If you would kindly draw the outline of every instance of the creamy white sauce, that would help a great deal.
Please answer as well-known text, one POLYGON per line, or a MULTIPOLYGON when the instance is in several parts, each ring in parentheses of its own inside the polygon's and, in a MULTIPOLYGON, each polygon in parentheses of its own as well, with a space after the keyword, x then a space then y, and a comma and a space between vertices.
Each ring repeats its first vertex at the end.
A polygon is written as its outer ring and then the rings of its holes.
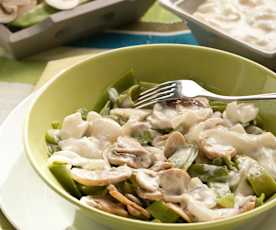
POLYGON ((194 14, 195 17, 224 32, 234 38, 248 43, 257 48, 267 51, 276 51, 276 0, 206 0, 203 4, 198 7, 194 14))

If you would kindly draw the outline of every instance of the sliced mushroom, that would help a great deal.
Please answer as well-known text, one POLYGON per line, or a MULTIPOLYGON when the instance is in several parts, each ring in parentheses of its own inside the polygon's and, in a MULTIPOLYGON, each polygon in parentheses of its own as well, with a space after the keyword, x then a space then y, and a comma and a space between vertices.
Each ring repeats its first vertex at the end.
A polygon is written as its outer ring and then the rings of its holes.
POLYGON ((57 151, 59 152, 55 152, 48 160, 49 165, 50 164, 55 163, 66 163, 71 165, 74 166, 80 167, 84 169, 93 170, 102 170, 108 168, 108 164, 105 160, 101 159, 91 159, 83 157, 82 157, 76 153, 69 151, 57 151))
POLYGON ((110 195, 117 200, 123 204, 130 207, 128 209, 130 208, 133 214, 135 209, 135 215, 137 216, 141 216, 145 218, 145 219, 149 219, 150 218, 150 214, 147 210, 140 206, 136 203, 130 200, 118 191, 118 189, 112 184, 110 184, 107 188, 109 192, 110 195))
POLYGON ((114 149, 110 151, 108 155, 107 156, 111 164, 118 165, 126 164, 133 168, 149 168, 152 164, 152 154, 148 151, 136 140, 132 138, 128 137, 119 137, 117 141, 117 143, 114 149))
POLYGON ((217 126, 222 124, 223 123, 223 119, 221 118, 213 118, 213 117, 198 123, 191 127, 187 134, 185 136, 186 140, 193 143, 198 143, 200 134, 202 132, 205 130, 209 129, 214 128, 217 126))
POLYGON ((166 203, 167 208, 168 207, 184 219, 186 222, 191 223, 192 221, 192 219, 191 215, 188 211, 183 209, 179 206, 175 204, 171 203, 166 203))
POLYGON ((126 197, 137 204, 141 206, 142 206, 142 204, 140 200, 138 199, 140 198, 138 198, 132 194, 128 193, 124 195, 126 196, 126 197))
POLYGON ((138 121, 143 121, 146 117, 150 115, 151 111, 152 110, 139 109, 121 108, 115 108, 110 111, 110 114, 113 115, 120 117, 125 120, 138 121))
POLYGON ((182 106, 177 116, 173 117, 171 120, 172 125, 173 129, 177 129, 182 131, 180 132, 186 132, 194 125, 211 117, 213 113, 212 109, 211 108, 207 108, 200 106, 192 106, 188 107, 182 106))
POLYGON ((80 202, 87 205, 113 214, 125 217, 128 217, 128 212, 125 210, 123 205, 119 203, 116 203, 107 197, 102 197, 102 198, 90 196, 85 196, 81 198, 80 202))
MULTIPOLYGON (((232 132, 225 128, 219 127, 220 128, 216 128, 208 130, 207 130, 201 133, 199 139, 199 146, 202 151, 206 156, 207 158, 212 159, 218 158, 221 157, 230 157, 230 158, 234 157, 237 153, 237 152, 236 148, 231 145, 231 142, 227 143, 226 139, 227 139, 226 135, 230 136, 229 135, 228 132, 232 132)), ((239 133, 231 131, 237 135, 239 134, 239 133)))
POLYGON ((165 161, 159 161, 155 162, 153 166, 149 168, 152 170, 156 172, 157 172, 169 169, 173 167, 175 165, 171 162, 165 161))
POLYGON ((134 121, 130 121, 126 123, 122 127, 124 135, 129 136, 134 136, 134 137, 139 135, 146 131, 151 131, 151 126, 148 122, 134 121))
POLYGON ((223 157, 230 157, 230 158, 234 157, 237 153, 236 149, 232 146, 219 144, 217 143, 212 143, 212 139, 210 138, 211 140, 208 140, 204 139, 200 141, 200 145, 202 152, 204 152, 207 158, 209 159, 213 159, 223 157))
POLYGON ((129 167, 125 166, 120 166, 120 167, 102 170, 100 171, 91 171, 83 169, 76 168, 72 168, 71 171, 72 178, 79 183, 84 185, 91 186, 103 186, 108 185, 114 183, 114 184, 123 181, 127 179, 132 175, 132 171, 129 167))
POLYGON ((154 147, 162 148, 164 147, 169 136, 169 134, 164 134, 166 135, 161 135, 157 136, 153 139, 152 144, 154 147))
POLYGON ((256 197, 252 196, 240 207, 240 213, 243 213, 251 210, 255 208, 256 208, 256 197))
POLYGON ((65 117, 60 133, 60 137, 63 139, 76 138, 80 138, 84 135, 88 128, 88 124, 87 122, 82 120, 82 117, 80 112, 76 112, 78 113, 75 113, 65 117))
POLYGON ((140 188, 141 187, 144 190, 151 192, 154 192, 158 190, 159 186, 159 179, 157 173, 153 171, 149 170, 138 170, 132 175, 134 175, 136 182, 140 188))
POLYGON ((145 200, 161 200, 163 197, 162 193, 159 191, 153 192, 149 192, 142 189, 138 187, 136 193, 137 191, 137 195, 141 198, 145 200))
POLYGON ((136 139, 129 137, 119 137, 117 140, 117 145, 116 150, 119 152, 133 154, 138 155, 143 154, 147 151, 143 147, 136 139))
POLYGON ((102 116, 98 113, 94 111, 90 111, 87 115, 87 121, 90 123, 92 123, 96 120, 102 118, 102 116))
POLYGON ((163 171, 162 170, 159 174, 159 180, 160 186, 164 195, 169 196, 171 195, 174 196, 182 195, 185 192, 187 192, 189 183, 191 179, 189 175, 186 171, 180 169, 174 168, 163 171))
POLYGON ((67 151, 71 151, 77 153, 81 156, 83 157, 97 159, 101 159, 102 157, 102 151, 104 147, 105 149, 106 143, 100 142, 98 139, 89 137, 91 138, 83 137, 85 138, 78 139, 72 138, 64 140, 59 142, 59 146, 60 146, 62 150, 67 151))
POLYGON ((45 0, 46 3, 50 6, 56 9, 61 10, 67 10, 72 9, 76 7, 80 4, 80 0, 45 0))
POLYGON ((233 102, 228 104, 223 114, 223 117, 230 120, 231 122, 235 124, 240 122, 241 123, 246 123, 256 119, 256 117, 258 113, 258 108, 254 107, 256 106, 252 104, 242 103, 238 104, 237 102, 233 102))
POLYGON ((173 154, 180 148, 187 143, 184 137, 180 132, 176 131, 170 134, 166 142, 164 152, 165 156, 168 158, 173 154))
POLYGON ((191 195, 185 194, 184 193, 183 198, 186 204, 186 209, 194 216, 197 221, 208 221, 220 219, 230 217, 238 214, 239 210, 236 208, 225 208, 215 209, 211 209, 207 207, 201 202, 194 199, 191 195))
POLYGON ((166 129, 170 129, 172 128, 172 124, 171 119, 177 115, 178 114, 175 108, 171 106, 169 106, 164 103, 165 104, 156 104, 154 105, 152 113, 147 119, 151 124, 153 128, 162 130, 166 129))
POLYGON ((109 118, 98 118, 100 119, 95 119, 90 127, 90 135, 98 139, 105 141, 114 142, 118 137, 123 135, 122 128, 117 122, 109 118))
POLYGON ((164 151, 161 149, 156 147, 148 146, 143 147, 149 152, 151 153, 151 155, 153 162, 162 162, 167 160, 167 159, 164 154, 164 151))
POLYGON ((0 2, 0 23, 9 23, 15 20, 17 16, 18 12, 18 7, 15 5, 6 4, 5 2, 0 2))

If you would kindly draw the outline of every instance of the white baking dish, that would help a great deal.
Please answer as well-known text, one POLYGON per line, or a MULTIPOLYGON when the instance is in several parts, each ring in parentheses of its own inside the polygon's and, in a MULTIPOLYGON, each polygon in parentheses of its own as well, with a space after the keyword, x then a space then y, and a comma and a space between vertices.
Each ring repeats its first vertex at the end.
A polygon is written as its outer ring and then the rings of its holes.
POLYGON ((276 70, 276 51, 270 52, 263 50, 257 48, 247 43, 240 40, 236 39, 217 29, 199 20, 192 15, 196 10, 205 0, 159 0, 163 6, 187 21, 188 26, 199 43, 201 45, 207 46, 229 51, 246 57, 256 61, 272 69, 276 70))

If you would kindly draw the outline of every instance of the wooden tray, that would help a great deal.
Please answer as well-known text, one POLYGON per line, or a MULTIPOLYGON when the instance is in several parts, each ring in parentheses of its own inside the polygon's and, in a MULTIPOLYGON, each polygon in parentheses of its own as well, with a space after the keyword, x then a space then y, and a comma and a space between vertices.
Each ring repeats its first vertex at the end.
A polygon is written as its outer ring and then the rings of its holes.
POLYGON ((15 32, 10 31, 8 27, 0 24, 0 46, 6 50, 9 56, 20 58, 34 54, 72 41, 92 34, 107 28, 112 28, 135 20, 142 16, 148 8, 152 5, 155 0, 94 0, 94 1, 81 5, 70 11, 62 11, 52 15, 41 23, 25 29, 15 32))

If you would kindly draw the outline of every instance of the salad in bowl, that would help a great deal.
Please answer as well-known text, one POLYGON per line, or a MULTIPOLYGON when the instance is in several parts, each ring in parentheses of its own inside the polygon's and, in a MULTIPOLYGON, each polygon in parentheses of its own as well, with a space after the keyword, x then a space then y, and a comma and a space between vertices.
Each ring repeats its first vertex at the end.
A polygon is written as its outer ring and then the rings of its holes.
POLYGON ((84 108, 66 116, 63 121, 53 121, 45 137, 49 150, 48 167, 59 182, 69 193, 78 199, 86 206, 96 208, 106 212, 124 217, 160 223, 186 223, 212 221, 234 216, 254 209, 274 198, 276 191, 276 138, 272 133, 265 131, 262 127, 262 120, 258 113, 258 108, 253 104, 232 102, 228 104, 216 101, 209 101, 205 98, 197 98, 159 103, 144 109, 134 109, 134 102, 140 93, 154 86, 151 82, 136 81, 130 73, 115 84, 107 88, 106 96, 99 100, 96 111, 90 111, 84 108))

